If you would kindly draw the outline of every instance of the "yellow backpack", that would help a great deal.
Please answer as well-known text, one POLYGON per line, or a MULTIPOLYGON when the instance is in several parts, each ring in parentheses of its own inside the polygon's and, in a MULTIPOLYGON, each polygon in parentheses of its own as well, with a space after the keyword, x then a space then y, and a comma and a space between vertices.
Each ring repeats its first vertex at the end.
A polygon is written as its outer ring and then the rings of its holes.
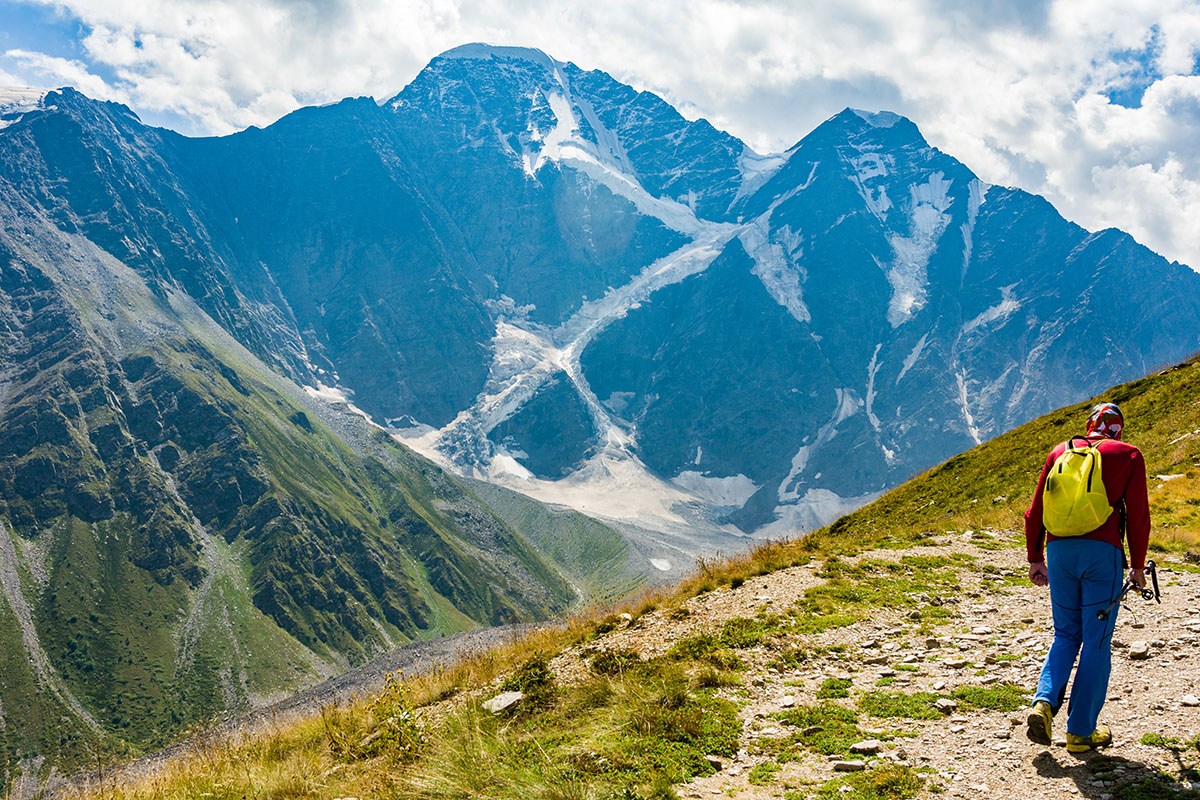
POLYGON ((1043 522, 1047 531, 1058 537, 1080 536, 1092 532, 1104 524, 1114 510, 1108 499, 1102 477, 1102 459, 1097 444, 1091 444, 1084 438, 1085 447, 1076 448, 1074 443, 1077 439, 1073 438, 1066 443, 1066 449, 1053 463, 1045 483, 1043 495, 1043 522))

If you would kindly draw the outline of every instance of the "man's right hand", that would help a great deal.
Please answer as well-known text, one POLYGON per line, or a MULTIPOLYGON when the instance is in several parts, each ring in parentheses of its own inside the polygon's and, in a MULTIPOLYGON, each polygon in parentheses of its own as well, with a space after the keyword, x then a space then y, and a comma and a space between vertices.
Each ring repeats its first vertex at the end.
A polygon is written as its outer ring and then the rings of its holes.
POLYGON ((1048 573, 1045 563, 1029 563, 1029 579, 1035 586, 1044 586, 1048 585, 1048 573))
POLYGON ((1146 575, 1144 569, 1132 568, 1129 574, 1129 579, 1141 589, 1146 588, 1146 575))

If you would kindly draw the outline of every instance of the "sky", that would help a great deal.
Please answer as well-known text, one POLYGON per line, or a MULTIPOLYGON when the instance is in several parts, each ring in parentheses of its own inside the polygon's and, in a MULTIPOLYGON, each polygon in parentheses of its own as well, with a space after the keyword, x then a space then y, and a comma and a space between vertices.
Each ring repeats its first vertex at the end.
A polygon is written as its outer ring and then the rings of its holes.
POLYGON ((224 134, 252 125, 266 125, 298 107, 364 94, 384 100, 402 89, 432 57, 457 45, 475 41, 532 47, 663 96, 689 118, 704 117, 763 153, 785 150, 842 107, 895 111, 914 120, 931 143, 962 161, 986 182, 1017 187, 1043 195, 1068 218, 1090 229, 1119 227, 1164 256, 1200 268, 1200 0, 1084 0, 1078 3, 1029 0, 853 0, 806 2, 773 0, 561 0, 540 3, 481 0, 0 0, 0 85, 75 87, 95 98, 123 101, 147 122, 194 135, 224 134))

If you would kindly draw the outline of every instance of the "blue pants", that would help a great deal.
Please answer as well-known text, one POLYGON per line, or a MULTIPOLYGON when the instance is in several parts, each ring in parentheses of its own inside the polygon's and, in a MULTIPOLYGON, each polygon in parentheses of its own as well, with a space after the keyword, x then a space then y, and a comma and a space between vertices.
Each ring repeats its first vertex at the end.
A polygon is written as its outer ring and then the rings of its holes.
POLYGON ((1097 620, 1096 612, 1105 608, 1118 597, 1124 580, 1123 558, 1121 550, 1106 542, 1075 539, 1059 539, 1047 543, 1047 562, 1055 635, 1040 676, 1034 702, 1045 699, 1056 713, 1063 702, 1067 684, 1078 655, 1079 661, 1070 697, 1067 732, 1080 736, 1089 737, 1096 728, 1097 720, 1106 698, 1111 666, 1111 639, 1119 607, 1115 607, 1106 621, 1097 620))

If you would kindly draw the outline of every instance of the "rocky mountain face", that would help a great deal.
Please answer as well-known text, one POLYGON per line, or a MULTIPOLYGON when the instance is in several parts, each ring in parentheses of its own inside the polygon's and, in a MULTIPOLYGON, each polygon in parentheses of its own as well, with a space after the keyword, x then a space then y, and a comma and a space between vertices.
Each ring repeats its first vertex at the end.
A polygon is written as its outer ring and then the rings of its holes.
MULTIPOLYGON (((544 520, 505 519, 463 485, 368 422, 346 403, 330 404, 315 386, 305 391, 292 378, 319 385, 308 343, 356 336, 365 343, 381 314, 365 306, 317 334, 285 301, 302 290, 249 268, 248 243, 219 238, 224 209, 210 204, 196 175, 205 153, 179 155, 175 136, 142 127, 128 111, 61 90, 0 133, 0 588, 0 784, 22 773, 90 766, 96 758, 161 745, 188 726, 313 682, 403 642, 465 628, 552 617, 595 593, 638 583, 639 570, 626 568, 627 546, 610 528, 588 521, 587 535, 605 544, 611 575, 577 591, 557 550, 543 557, 532 542, 547 543, 544 520)), ((379 331, 379 339, 418 333, 400 328, 398 310, 379 331)), ((422 294, 440 287, 436 264, 423 274, 422 294)), ((371 296, 362 285, 348 306, 371 296)))
POLYGON ((1064 220, 1042 198, 980 182, 963 164, 929 146, 908 119, 845 110, 781 155, 763 156, 702 120, 688 121, 662 99, 532 50, 469 45, 438 56, 396 97, 303 109, 264 129, 199 140, 144 126, 130 110, 71 91, 0 95, 0 574, 7 603, 0 604, 0 762, 37 769, 39 756, 79 764, 94 747, 153 746, 191 722, 325 675, 401 641, 468 626, 554 615, 580 599, 634 586, 644 573, 675 574, 703 551, 735 548, 749 536, 813 528, 950 455, 1047 411, 1194 351, 1200 343, 1200 275, 1160 258, 1117 230, 1092 234, 1064 220), (620 529, 538 505, 495 485, 598 516, 620 529))

